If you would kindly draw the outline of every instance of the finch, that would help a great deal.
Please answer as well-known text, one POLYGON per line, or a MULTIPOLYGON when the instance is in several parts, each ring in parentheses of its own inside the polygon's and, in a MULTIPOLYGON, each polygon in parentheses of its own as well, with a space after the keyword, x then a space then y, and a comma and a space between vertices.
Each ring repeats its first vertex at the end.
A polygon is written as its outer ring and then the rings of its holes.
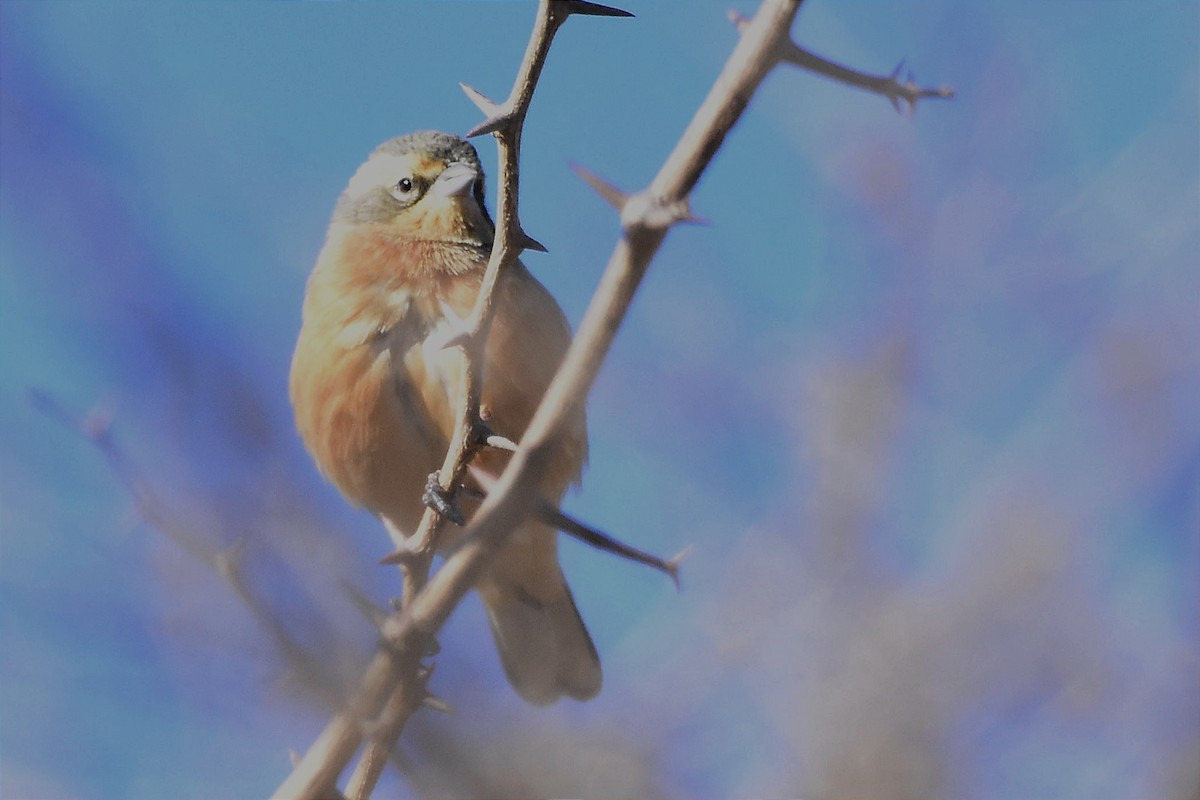
MULTIPOLYGON (((472 311, 490 254, 495 229, 484 203, 484 177, 475 147, 454 135, 426 131, 392 139, 379 146, 355 173, 336 203, 325 242, 307 284, 302 323, 291 366, 290 395, 298 431, 322 474, 353 504, 377 515, 400 546, 416 529, 424 510, 422 495, 428 475, 441 467, 464 389, 457 353, 445 346, 459 321, 472 311)), ((515 529, 477 583, 503 667, 512 686, 527 702, 544 706, 564 695, 583 700, 596 696, 602 683, 599 659, 558 563, 556 530, 531 519, 515 529)), ((553 297, 518 261, 498 278, 494 321, 485 350, 482 397, 492 430, 519 441, 571 340, 569 325, 553 297)), ((580 407, 565 443, 539 489, 544 500, 555 504, 579 478, 587 453, 586 421, 580 407)), ((479 452, 472 463, 495 475, 503 471, 508 455, 491 449, 479 452)), ((455 528, 446 525, 442 550, 452 544, 455 528)))

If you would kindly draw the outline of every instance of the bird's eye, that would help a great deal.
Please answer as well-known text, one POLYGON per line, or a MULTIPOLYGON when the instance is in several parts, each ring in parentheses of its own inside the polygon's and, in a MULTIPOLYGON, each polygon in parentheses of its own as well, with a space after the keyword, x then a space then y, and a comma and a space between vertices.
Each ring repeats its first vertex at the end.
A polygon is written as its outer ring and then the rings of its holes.
POLYGON ((413 176, 406 175, 393 184, 390 190, 390 194, 398 201, 405 206, 415 203, 419 198, 423 190, 422 184, 413 176))

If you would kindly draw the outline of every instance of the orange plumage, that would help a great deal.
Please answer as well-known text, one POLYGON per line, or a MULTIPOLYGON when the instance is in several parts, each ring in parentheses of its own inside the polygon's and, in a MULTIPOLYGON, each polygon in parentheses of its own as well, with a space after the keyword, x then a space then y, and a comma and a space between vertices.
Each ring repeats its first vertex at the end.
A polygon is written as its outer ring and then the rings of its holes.
MULTIPOLYGON (((413 533, 423 512, 422 493, 428 475, 441 467, 463 388, 455 354, 443 346, 448 328, 471 312, 490 253, 494 227, 483 203, 483 176, 476 151, 467 141, 443 133, 423 132, 387 141, 357 170, 337 203, 324 245, 308 283, 301 329, 291 367, 290 392, 298 430, 322 473, 353 503, 376 514, 396 537, 413 533)), ((564 695, 586 700, 600 691, 600 662, 558 564, 556 530, 531 520, 514 532, 476 587, 483 599, 504 668, 514 688, 530 703, 547 704, 564 695)), ((495 320, 486 349, 482 400, 494 430, 516 440, 523 434, 570 341, 570 330, 560 308, 541 284, 518 261, 499 279, 495 320)), ((587 452, 585 414, 579 409, 569 441, 540 488, 543 498, 555 504, 579 477, 587 452)), ((476 463, 497 475, 508 457, 488 450, 476 457, 476 463)))

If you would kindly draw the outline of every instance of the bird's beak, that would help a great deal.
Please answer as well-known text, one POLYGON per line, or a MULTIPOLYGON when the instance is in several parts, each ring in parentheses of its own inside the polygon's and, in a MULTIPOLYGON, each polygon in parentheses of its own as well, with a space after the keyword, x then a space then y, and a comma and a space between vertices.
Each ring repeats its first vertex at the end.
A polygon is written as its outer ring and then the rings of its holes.
POLYGON ((478 176, 478 171, 471 165, 461 162, 451 162, 438 177, 431 188, 431 192, 443 197, 455 197, 464 195, 470 190, 478 176))

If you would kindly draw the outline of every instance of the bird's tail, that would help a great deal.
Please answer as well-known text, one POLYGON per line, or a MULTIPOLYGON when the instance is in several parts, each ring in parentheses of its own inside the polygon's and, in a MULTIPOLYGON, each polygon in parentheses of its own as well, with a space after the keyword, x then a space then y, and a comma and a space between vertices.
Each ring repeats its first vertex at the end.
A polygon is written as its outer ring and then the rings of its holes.
POLYGON ((531 586, 502 580, 497 576, 486 577, 476 587, 483 600, 501 661, 511 685, 528 702, 535 705, 548 705, 564 694, 579 700, 588 700, 598 694, 601 684, 601 669, 598 655, 560 570, 556 568, 559 581, 548 589, 543 580, 534 592, 531 586))

